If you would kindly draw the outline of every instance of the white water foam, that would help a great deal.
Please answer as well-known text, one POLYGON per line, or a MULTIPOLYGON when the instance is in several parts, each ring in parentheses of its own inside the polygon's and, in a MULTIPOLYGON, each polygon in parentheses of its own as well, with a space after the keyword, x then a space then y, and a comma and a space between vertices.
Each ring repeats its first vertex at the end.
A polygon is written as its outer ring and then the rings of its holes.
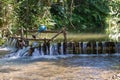
POLYGON ((6 48, 0 48, 0 51, 10 51, 10 48, 4 47, 6 48))
MULTIPOLYGON (((76 56, 116 56, 120 56, 120 53, 112 54, 107 54, 105 53, 104 55, 104 50, 106 49, 103 49, 103 54, 99 54, 97 51, 97 54, 86 54, 86 52, 87 42, 84 42, 83 45, 83 54, 82 52, 79 54, 74 55, 76 54, 72 53, 74 54, 69 54, 69 52, 66 54, 63 53, 63 42, 60 50, 61 54, 58 53, 58 51, 57 44, 51 44, 50 47, 50 51, 48 52, 47 50, 47 55, 44 54, 43 47, 43 43, 41 43, 41 48, 35 48, 33 53, 31 57, 32 58, 46 58, 51 59, 64 58, 76 56)), ((9 41, 7 41, 8 46, 4 48, 0 48, 0 50, 12 51, 9 53, 11 54, 6 55, 7 59, 9 57, 14 59, 22 57, 25 57, 29 55, 29 52, 28 54, 30 47, 31 46, 25 47, 22 48, 24 49, 20 49, 16 51, 15 45, 17 41, 16 39, 12 40, 11 38, 9 41), (10 46, 12 47, 9 47, 10 46)), ((35 42, 34 42, 31 47, 38 47, 39 45, 39 43, 35 42)), ((103 46, 103 48, 105 48, 105 44, 106 43, 102 42, 103 46)), ((97 44, 97 49, 98 47, 98 42, 97 44)))

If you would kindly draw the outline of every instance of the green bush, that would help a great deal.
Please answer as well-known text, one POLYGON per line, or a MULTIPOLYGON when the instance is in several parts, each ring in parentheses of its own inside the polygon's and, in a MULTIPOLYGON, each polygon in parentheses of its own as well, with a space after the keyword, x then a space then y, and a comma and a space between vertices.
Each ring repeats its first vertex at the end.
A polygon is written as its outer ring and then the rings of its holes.
POLYGON ((67 10, 64 10, 63 12, 63 8, 66 9, 63 7, 59 6, 61 5, 57 5, 52 9, 54 9, 53 13, 54 12, 53 18, 55 21, 57 25, 56 27, 58 28, 63 26, 64 24, 68 29, 68 30, 72 31, 83 32, 104 32, 104 31, 107 26, 106 21, 106 16, 107 18, 109 11, 110 13, 109 6, 109 1, 107 0, 83 0, 78 4, 74 4, 72 12, 72 14, 69 14, 71 13, 67 10))

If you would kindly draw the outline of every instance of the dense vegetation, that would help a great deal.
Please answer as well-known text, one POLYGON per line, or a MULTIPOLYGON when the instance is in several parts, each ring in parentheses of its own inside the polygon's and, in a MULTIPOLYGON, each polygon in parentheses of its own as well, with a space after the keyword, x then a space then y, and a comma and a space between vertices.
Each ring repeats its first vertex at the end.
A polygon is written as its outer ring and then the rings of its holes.
MULTIPOLYGON (((116 24, 119 24, 120 22, 119 17, 120 19, 120 1, 118 0, 1 0, 0 3, 0 27, 2 28, 6 28, 6 26, 9 30, 16 31, 16 29, 18 29, 22 27, 26 29, 37 28, 41 24, 45 24, 48 28, 53 29, 58 29, 64 26, 70 31, 75 32, 81 33, 85 32, 89 32, 96 33, 105 32, 105 30, 109 33, 111 32, 109 28, 110 28, 110 24, 108 24, 114 17, 117 18, 116 24)), ((119 28, 119 25, 116 26, 119 28)))

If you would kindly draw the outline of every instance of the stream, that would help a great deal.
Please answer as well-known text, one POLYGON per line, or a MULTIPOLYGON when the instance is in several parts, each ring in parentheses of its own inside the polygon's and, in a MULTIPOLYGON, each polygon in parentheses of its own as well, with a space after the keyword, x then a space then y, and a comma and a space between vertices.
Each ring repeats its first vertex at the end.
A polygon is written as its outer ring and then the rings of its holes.
MULTIPOLYGON (((75 50, 74 49, 74 45, 71 46, 67 48, 67 54, 64 54, 63 51, 63 45, 60 46, 58 50, 58 46, 55 44, 50 46, 49 52, 47 51, 45 55, 44 50, 42 47, 40 48, 35 48, 34 53, 33 51, 32 56, 28 56, 30 48, 30 46, 26 47, 24 47, 21 49, 16 49, 16 46, 17 40, 15 40, 9 39, 4 45, 0 47, 0 80, 120 80, 120 45, 119 47, 120 44, 116 44, 113 46, 116 46, 112 48, 114 53, 110 53, 113 52, 109 50, 110 54, 104 53, 107 48, 105 44, 104 43, 100 43, 105 45, 103 45, 102 53, 99 53, 99 46, 97 42, 96 45, 96 55, 95 53, 85 54, 87 50, 86 44, 87 43, 83 44, 83 49, 84 55, 82 52, 79 54, 75 54, 73 50, 72 52, 71 49, 75 50)), ((38 44, 39 43, 35 43, 31 46, 37 46, 38 44)), ((78 50, 81 49, 80 47, 78 50)), ((42 44, 40 45, 43 46, 42 44)), ((93 52, 95 51, 90 51, 93 52)))
POLYGON ((0 61, 0 80, 120 80, 120 56, 100 56, 90 55, 92 56, 86 55, 71 55, 53 56, 49 56, 45 55, 47 56, 37 57, 22 57, 18 58, 14 57, 10 58, 1 58, 0 61))

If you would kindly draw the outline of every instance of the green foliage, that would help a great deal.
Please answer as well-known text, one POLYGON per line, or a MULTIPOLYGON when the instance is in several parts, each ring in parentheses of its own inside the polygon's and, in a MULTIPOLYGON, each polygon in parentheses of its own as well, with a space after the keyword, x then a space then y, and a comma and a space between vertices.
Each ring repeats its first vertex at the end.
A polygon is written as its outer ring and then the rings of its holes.
MULTIPOLYGON (((64 26, 70 31, 77 32, 104 32, 104 31, 108 25, 106 22, 107 19, 108 21, 108 22, 114 18, 114 17, 119 19, 120 8, 120 4, 119 0, 80 0, 61 0, 64 2, 60 3, 59 1, 62 1, 60 0, 4 0, 0 1, 0 10, 1 8, 0 15, 0 27, 3 26, 7 27, 12 25, 13 31, 15 31, 20 28, 23 27, 26 29, 38 28, 39 25, 42 24, 46 25, 48 28, 53 29, 58 29, 64 26)), ((107 29, 108 33, 109 32, 111 31, 107 29)), ((120 21, 118 20, 117 21, 118 24, 120 21)))
POLYGON ((45 5, 43 1, 37 0, 36 1, 32 0, 19 0, 18 4, 17 2, 17 7, 15 9, 16 17, 17 17, 16 19, 18 23, 15 25, 21 28, 22 27, 26 28, 24 29, 38 28, 39 25, 42 24, 46 25, 48 28, 53 28, 50 26, 53 26, 55 24, 53 20, 52 20, 50 15, 51 15, 49 11, 49 7, 45 5))
POLYGON ((0 27, 3 28, 7 26, 9 25, 7 24, 11 24, 11 19, 12 21, 11 17, 12 13, 11 15, 12 8, 11 10, 11 5, 10 5, 12 1, 13 0, 1 0, 0 3, 0 27))
POLYGON ((16 26, 23 27, 26 29, 29 28, 27 29, 31 28, 37 23, 38 19, 38 17, 40 12, 39 8, 40 10, 39 6, 40 8, 39 1, 40 0, 33 1, 35 0, 18 0, 20 1, 16 3, 17 5, 15 9, 15 10, 16 15, 17 19, 18 24, 17 22, 16 26))
POLYGON ((88 32, 88 31, 93 32, 93 31, 96 32, 100 31, 100 32, 104 30, 105 26, 105 22, 104 24, 105 20, 106 17, 108 12, 109 12, 109 8, 107 7, 107 3, 105 4, 106 3, 102 0, 103 1, 99 0, 94 0, 96 1, 90 0, 92 1, 88 0, 86 0, 81 3, 83 4, 81 4, 74 9, 75 14, 78 16, 79 16, 79 21, 80 19, 79 23, 78 22, 74 22, 74 24, 78 24, 79 24, 79 26, 77 25, 75 25, 79 27, 78 28, 83 31, 88 32))
POLYGON ((119 36, 120 38, 120 0, 114 0, 116 1, 112 0, 110 3, 110 7, 109 5, 111 11, 110 11, 109 15, 110 14, 108 18, 107 17, 107 22, 109 25, 110 26, 106 28, 106 33, 109 34, 110 39, 117 41, 120 41, 119 36))
POLYGON ((67 22, 66 17, 65 10, 63 6, 61 5, 63 4, 57 3, 53 4, 52 3, 50 11, 53 19, 55 21, 56 25, 55 29, 58 28, 64 27, 63 26, 64 24, 65 26, 67 22), (66 21, 65 22, 65 20, 66 20, 66 21))
POLYGON ((2 26, 2 15, 3 17, 2 8, 2 1, 0 1, 0 11, 1 9, 0 14, 0 26, 2 26))
POLYGON ((39 24, 43 24, 47 26, 47 28, 52 29, 54 29, 53 25, 54 26, 56 24, 52 18, 51 19, 50 7, 46 7, 48 6, 44 7, 43 8, 43 16, 39 16, 39 24))
MULTIPOLYGON (((71 12, 64 13, 63 17, 64 16, 65 17, 60 18, 58 17, 62 17, 58 15, 56 19, 56 15, 55 18, 55 20, 57 24, 61 26, 61 25, 65 25, 67 26, 69 30, 73 30, 74 29, 75 31, 82 32, 99 32, 104 31, 105 27, 106 29, 106 25, 105 21, 108 14, 110 10, 109 11, 108 3, 110 3, 106 0, 85 0, 81 1, 79 5, 76 5, 72 7, 73 9, 72 14, 69 13, 71 12)), ((58 6, 58 8, 54 8, 56 9, 60 12, 58 13, 62 12, 62 7, 61 10, 58 6)))

